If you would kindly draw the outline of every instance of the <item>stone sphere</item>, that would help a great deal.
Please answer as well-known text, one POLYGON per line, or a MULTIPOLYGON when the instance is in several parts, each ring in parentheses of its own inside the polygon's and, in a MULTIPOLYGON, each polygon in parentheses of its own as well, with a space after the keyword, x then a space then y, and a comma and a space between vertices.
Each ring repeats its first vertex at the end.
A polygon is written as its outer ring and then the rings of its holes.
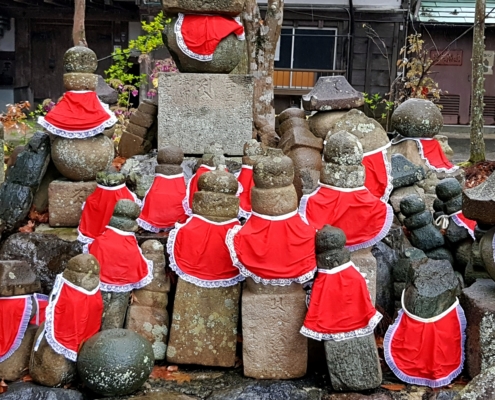
POLYGON ((184 159, 184 154, 181 148, 177 146, 173 145, 167 145, 160 149, 157 154, 157 160, 158 164, 170 164, 181 165, 184 159))
POLYGON ((292 160, 283 154, 282 150, 278 149, 268 148, 265 156, 260 156, 253 168, 253 177, 256 187, 264 189, 279 188, 292 185, 294 178, 294 165, 292 160))
POLYGON ((403 215, 407 217, 421 212, 425 210, 426 206, 424 200, 418 195, 414 194, 410 194, 402 199, 400 203, 400 210, 403 215))
POLYGON ((66 72, 93 73, 96 71, 98 65, 97 58, 95 52, 88 48, 83 46, 76 46, 67 50, 64 56, 63 62, 64 68, 66 72))
POLYGON ((363 148, 359 140, 353 135, 345 131, 341 131, 332 135, 327 135, 326 142, 323 151, 324 160, 329 163, 340 165, 361 165, 363 157, 363 148))
POLYGON ((88 181, 95 180, 97 173, 107 169, 111 164, 115 153, 113 142, 104 135, 100 134, 94 137, 83 139, 69 139, 58 137, 52 142, 51 155, 54 163, 59 172, 67 178, 76 181, 88 181))
POLYGON ((397 107, 392 116, 391 120, 393 129, 403 136, 407 137, 430 138, 438 134, 443 126, 443 118, 439 108, 432 101, 421 99, 409 99, 397 107))
POLYGON ((220 193, 233 195, 237 193, 238 187, 238 182, 234 175, 228 172, 220 170, 215 170, 213 171, 207 172, 200 176, 198 180, 198 188, 200 191, 204 191, 220 193))
POLYGON ((96 393, 106 396, 121 396, 129 394, 139 389, 148 378, 154 365, 154 354, 150 342, 140 335, 132 331, 124 329, 111 329, 99 332, 88 340, 83 346, 78 356, 77 369, 82 382, 90 389, 96 393))

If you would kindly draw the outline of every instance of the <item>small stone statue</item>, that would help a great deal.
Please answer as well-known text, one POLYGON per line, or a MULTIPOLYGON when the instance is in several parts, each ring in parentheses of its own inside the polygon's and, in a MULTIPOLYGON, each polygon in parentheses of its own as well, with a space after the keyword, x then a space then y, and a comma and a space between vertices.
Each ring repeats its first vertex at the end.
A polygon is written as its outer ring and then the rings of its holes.
POLYGON ((186 188, 183 171, 181 164, 184 158, 182 150, 178 146, 169 145, 159 150, 157 157, 158 166, 155 167, 155 177, 152 185, 146 194, 143 200, 143 207, 137 222, 142 228, 155 233, 161 230, 168 230, 173 228, 176 222, 182 223, 186 221, 186 216, 183 203, 186 193, 186 188))
POLYGON ((170 266, 179 276, 174 303, 170 336, 167 352, 167 361, 172 363, 230 367, 234 366, 236 353, 237 329, 239 314, 240 282, 244 279, 232 262, 224 239, 230 228, 240 226, 237 217, 239 205, 239 199, 236 195, 238 184, 235 176, 218 167, 220 169, 202 174, 198 181, 199 190, 194 195, 192 215, 185 224, 179 224, 170 233, 167 248, 170 258, 170 266))
POLYGON ((92 255, 82 254, 69 260, 67 267, 62 274, 57 276, 46 312, 46 320, 39 328, 35 338, 35 343, 31 355, 29 372, 34 381, 40 384, 51 387, 62 386, 71 382, 76 376, 76 361, 81 344, 100 330, 103 303, 99 287, 100 283, 99 277, 100 267, 98 262, 92 255))
POLYGON ((153 263, 144 257, 138 244, 134 233, 139 229, 136 220, 140 213, 140 208, 136 203, 130 200, 119 200, 115 206, 111 219, 103 233, 91 243, 85 247, 85 251, 91 254, 100 262, 100 287, 102 291, 104 306, 104 311, 101 330, 123 327, 131 290, 142 288, 152 282, 153 276, 153 263))
POLYGON ((120 199, 127 199, 133 201, 138 201, 137 197, 125 186, 125 176, 119 173, 110 171, 103 171, 98 173, 96 177, 97 183, 97 187, 93 193, 88 197, 83 205, 83 209, 80 223, 78 229, 78 240, 86 244, 91 243, 94 239, 102 234, 110 220, 116 204, 120 199))
POLYGON ((248 218, 251 214, 252 209, 251 202, 251 190, 254 185, 253 174, 253 166, 259 157, 264 153, 260 143, 253 139, 250 141, 245 143, 244 148, 244 155, 242 159, 242 163, 241 170, 237 178, 240 186, 243 188, 239 196, 240 200, 239 213, 239 218, 248 218))
POLYGON ((304 223, 297 213, 297 195, 293 184, 294 176, 294 168, 291 158, 284 156, 280 149, 267 148, 265 156, 260 156, 253 168, 255 186, 251 189, 252 209, 253 213, 244 226, 232 229, 227 236, 227 242, 233 262, 247 278, 247 285, 243 291, 242 302, 243 362, 245 375, 258 379, 288 379, 300 377, 306 373, 307 361, 307 339, 298 333, 303 321, 306 310, 305 301, 305 294, 301 284, 311 279, 314 273, 316 264, 314 249, 315 229, 304 223))
POLYGON ((316 234, 316 248, 318 267, 317 277, 312 287, 308 310, 301 333, 316 340, 324 340, 328 368, 333 389, 338 390, 363 390, 375 388, 381 384, 382 374, 373 330, 383 316, 372 305, 369 292, 364 278, 357 267, 352 263, 349 250, 344 248, 346 238, 342 230, 326 225, 316 234))

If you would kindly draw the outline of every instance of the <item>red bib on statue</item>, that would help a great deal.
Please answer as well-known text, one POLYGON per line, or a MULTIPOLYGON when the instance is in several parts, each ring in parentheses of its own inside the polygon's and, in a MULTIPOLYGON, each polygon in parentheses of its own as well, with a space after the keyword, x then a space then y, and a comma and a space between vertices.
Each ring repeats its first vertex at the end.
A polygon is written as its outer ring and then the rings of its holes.
POLYGON ((198 181, 201 175, 207 172, 213 171, 217 168, 204 165, 202 164, 188 182, 186 192, 186 197, 184 198, 183 205, 187 215, 192 215, 192 205, 193 201, 194 193, 198 191, 198 181))
POLYGON ((216 15, 198 15, 188 14, 186 15, 179 13, 177 21, 174 29, 176 36, 178 46, 182 52, 191 58, 201 61, 211 61, 216 48, 220 42, 222 40, 231 34, 236 34, 239 40, 244 40, 244 28, 239 18, 235 18, 216 15))
POLYGON ((239 217, 248 218, 250 215, 252 210, 251 205, 251 189, 254 185, 253 174, 253 167, 248 165, 242 165, 242 167, 239 175, 237 178, 239 183, 242 188, 242 191, 239 196, 240 202, 239 213, 239 217))
POLYGON ((352 261, 330 270, 318 268, 317 276, 312 286, 308 311, 301 332, 305 336, 318 340, 333 340, 338 341, 372 334, 374 329, 383 316, 372 305, 369 292, 364 278, 352 261))
POLYGON ((111 218, 116 204, 119 200, 126 199, 138 202, 136 197, 124 184, 113 187, 107 187, 98 185, 94 192, 88 197, 84 203, 80 222, 78 229, 78 240, 84 243, 91 243, 97 237, 103 233, 111 218))
POLYGON ((170 257, 170 267, 184 280, 201 287, 211 288, 232 286, 244 279, 232 262, 225 241, 227 233, 233 227, 240 226, 238 220, 234 219, 219 223, 210 221, 199 215, 194 214, 183 224, 177 224, 175 229, 170 232, 167 246, 167 250, 170 257))
POLYGON ((48 306, 49 300, 49 296, 41 294, 35 293, 33 296, 33 300, 35 301, 36 305, 36 311, 35 316, 31 319, 30 324, 38 325, 38 326, 42 324, 45 320, 46 318, 46 307, 48 306))
POLYGON ((372 195, 368 189, 364 187, 346 189, 325 185, 320 183, 320 187, 310 194, 302 196, 299 211, 303 219, 319 230, 326 224, 334 226, 343 230, 347 238, 346 247, 353 251, 372 246, 387 235, 393 220, 393 210, 389 205, 372 195))
POLYGON ((315 229, 304 222, 295 210, 291 213, 279 216, 267 216, 253 212, 244 226, 232 229, 227 236, 227 243, 232 259, 243 275, 263 284, 280 285, 288 285, 293 282, 304 283, 312 278, 316 269, 315 246, 315 229))
POLYGON ((19 347, 23 339, 31 317, 32 306, 30 294, 24 296, 0 297, 0 318, 1 322, 0 327, 0 362, 7 360, 19 347))
POLYGON ((412 315, 403 307, 393 325, 388 328, 384 341, 385 360, 397 377, 406 383, 427 386, 434 388, 447 385, 460 374, 463 368, 465 332, 466 323, 464 313, 457 300, 448 310, 436 317, 425 319, 412 315))
POLYGON ((45 333, 47 341, 54 351, 73 361, 77 361, 77 354, 82 343, 97 333, 100 329, 103 310, 103 302, 99 287, 91 291, 88 291, 68 281, 60 274, 57 278, 51 296, 51 300, 46 310, 45 333))
POLYGON ((446 156, 440 144, 436 139, 430 138, 408 138, 399 136, 392 141, 392 144, 397 144, 405 140, 414 140, 418 148, 419 154, 429 168, 437 172, 445 172, 450 173, 455 172, 459 168, 450 162, 446 156))
POLYGON ((393 187, 392 183, 391 166, 387 154, 387 150, 390 146, 390 142, 388 145, 370 152, 364 154, 363 157, 362 164, 365 168, 365 181, 364 185, 372 194, 385 202, 387 202, 393 187))
POLYGON ((46 116, 38 118, 38 123, 50 132, 55 135, 67 138, 77 138, 79 139, 91 137, 101 133, 107 128, 111 127, 117 122, 117 118, 107 105, 102 103, 99 99, 96 92, 92 91, 69 91, 64 94, 62 98, 46 116))
POLYGON ((176 222, 183 223, 187 217, 183 205, 183 201, 186 195, 186 187, 183 173, 170 176, 160 174, 156 174, 152 185, 144 197, 142 210, 139 218, 137 222, 142 228, 155 233, 161 230, 165 230, 173 228, 176 222))
POLYGON ((463 227, 468 230, 469 233, 471 237, 475 240, 474 230, 477 224, 477 222, 473 220, 466 218, 461 211, 460 211, 452 215, 451 215, 453 221, 460 227, 463 227))
POLYGON ((134 233, 122 231, 113 227, 107 226, 105 231, 88 246, 88 252, 94 256, 98 261, 100 265, 100 287, 102 291, 117 292, 125 292, 144 287, 151 282, 153 277, 152 273, 153 265, 152 261, 146 259, 142 254, 134 233))

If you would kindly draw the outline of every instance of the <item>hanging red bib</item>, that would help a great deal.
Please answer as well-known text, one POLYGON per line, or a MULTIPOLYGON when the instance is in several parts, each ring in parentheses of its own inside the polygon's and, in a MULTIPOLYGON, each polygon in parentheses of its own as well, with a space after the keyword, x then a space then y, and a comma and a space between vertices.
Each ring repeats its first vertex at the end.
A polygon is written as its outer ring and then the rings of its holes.
POLYGON ((0 297, 0 362, 7 360, 20 346, 29 323, 31 317, 32 305, 30 295, 24 295, 22 296, 0 297))
POLYGON ((248 165, 242 165, 241 170, 237 178, 240 186, 242 190, 239 195, 240 200, 239 213, 238 218, 248 218, 251 214, 252 209, 251 206, 251 189, 254 185, 253 174, 253 167, 248 165))
POLYGON ((364 277, 351 261, 331 270, 325 269, 319 269, 311 290, 308 312, 300 332, 306 336, 318 340, 333 340, 338 341, 365 336, 372 334, 374 329, 382 317, 372 304, 370 295, 364 277))
POLYGON ((312 278, 316 270, 315 243, 315 229, 305 223, 295 211, 288 214, 277 216, 268 216, 253 212, 243 227, 237 226, 228 232, 226 240, 232 260, 244 276, 252 278, 255 282, 274 285, 289 285, 293 282, 304 283, 312 278))
POLYGON ((379 198, 384 202, 388 202, 389 196, 393 189, 391 170, 391 166, 387 154, 387 150, 390 146, 390 143, 385 146, 364 154, 363 157, 362 163, 365 168, 365 181, 364 186, 375 196, 379 198))
POLYGON ((475 240, 474 230, 477 224, 477 222, 473 220, 466 218, 461 211, 460 211, 452 215, 451 215, 453 221, 460 227, 463 227, 468 230, 469 233, 471 237, 475 240))
POLYGON ((408 138, 400 136, 392 141, 393 146, 405 140, 414 140, 417 145, 419 153, 421 157, 429 168, 437 172, 442 172, 451 173, 456 171, 459 167, 454 165, 447 159, 439 142, 433 138, 408 138))
POLYGON ((34 316, 30 321, 30 324, 38 325, 38 326, 42 324, 45 320, 46 308, 48 304, 49 300, 49 296, 41 294, 36 293, 34 294, 33 295, 33 299, 36 304, 36 312, 34 316))
MULTIPOLYGON (((99 286, 92 291, 88 291, 68 281, 59 273, 56 279, 49 304, 46 310, 45 333, 47 341, 54 351, 72 361, 76 361, 79 348, 82 343, 97 333, 100 329, 103 310, 103 302, 99 286)), ((39 338, 34 350, 39 344, 39 338)))
POLYGON ((67 138, 76 138, 78 139, 91 137, 101 133, 107 128, 111 127, 117 122, 117 118, 107 105, 101 102, 98 97, 96 92, 92 91, 68 91, 46 116, 38 118, 38 123, 50 132, 55 135, 67 138))
POLYGON ((84 203, 80 222, 78 229, 78 240, 84 243, 91 243, 97 237, 103 233, 112 216, 116 204, 119 200, 126 199, 140 203, 136 196, 124 184, 113 187, 109 187, 98 185, 94 192, 89 196, 84 203))
POLYGON ((438 316, 427 319, 417 317, 408 312, 403 305, 394 324, 389 327, 384 339, 384 346, 385 360, 397 377, 406 383, 427 386, 434 388, 447 385, 462 372, 464 360, 464 349, 466 320, 462 309, 457 300, 450 308, 438 316))
POLYGON ((211 61, 216 48, 221 41, 232 33, 236 34, 239 40, 244 40, 245 38, 243 25, 238 17, 234 18, 217 15, 203 15, 183 14, 179 13, 174 29, 176 36, 178 46, 184 54, 191 58, 201 61, 211 61))
POLYGON ((102 291, 117 292, 125 292, 141 288, 149 284, 152 280, 153 262, 144 258, 134 233, 122 231, 113 227, 107 226, 105 231, 87 247, 87 251, 97 259, 100 265, 100 287, 102 291))
POLYGON ((346 247, 352 251, 372 246, 381 240, 387 235, 393 220, 393 210, 391 206, 372 195, 367 188, 363 187, 349 189, 339 188, 319 183, 319 188, 311 194, 302 196, 299 212, 304 220, 319 230, 326 224, 334 226, 343 230, 347 238, 346 247))
POLYGON ((194 194, 198 189, 198 183, 200 176, 207 172, 213 171, 217 168, 212 167, 202 164, 188 182, 186 190, 186 195, 183 201, 183 206, 185 211, 188 216, 192 215, 192 206, 194 194))
POLYGON ((137 222, 143 229, 156 233, 162 230, 167 230, 173 228, 176 222, 183 223, 187 217, 183 205, 183 201, 186 195, 186 186, 183 174, 169 175, 155 174, 154 182, 144 196, 142 210, 137 222))
POLYGON ((238 220, 234 219, 219 223, 210 221, 199 215, 194 214, 183 224, 178 224, 170 233, 167 244, 167 251, 170 257, 170 267, 184 280, 201 287, 212 288, 233 286, 244 279, 232 262, 225 241, 226 234, 233 227, 240 226, 238 220))

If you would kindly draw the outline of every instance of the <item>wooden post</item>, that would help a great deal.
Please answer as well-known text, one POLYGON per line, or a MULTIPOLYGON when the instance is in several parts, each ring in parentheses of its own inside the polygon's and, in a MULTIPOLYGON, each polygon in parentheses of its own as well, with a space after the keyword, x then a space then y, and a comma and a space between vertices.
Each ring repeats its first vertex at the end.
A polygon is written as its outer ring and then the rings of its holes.
POLYGON ((74 5, 75 9, 74 10, 73 35, 74 46, 82 46, 87 47, 87 44, 85 34, 85 0, 75 0, 74 5))

